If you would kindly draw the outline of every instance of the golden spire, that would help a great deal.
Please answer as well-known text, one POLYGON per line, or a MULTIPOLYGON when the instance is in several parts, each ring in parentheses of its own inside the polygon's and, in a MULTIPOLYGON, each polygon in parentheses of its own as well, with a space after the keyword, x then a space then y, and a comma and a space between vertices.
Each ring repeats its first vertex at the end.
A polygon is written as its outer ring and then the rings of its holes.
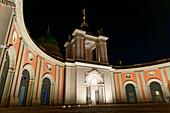
POLYGON ((85 9, 84 7, 83 11, 82 11, 84 15, 83 16, 83 22, 80 27, 89 27, 87 23, 85 21, 85 17, 86 19, 85 14, 85 9))
POLYGON ((50 30, 50 24, 48 24, 48 30, 50 30))

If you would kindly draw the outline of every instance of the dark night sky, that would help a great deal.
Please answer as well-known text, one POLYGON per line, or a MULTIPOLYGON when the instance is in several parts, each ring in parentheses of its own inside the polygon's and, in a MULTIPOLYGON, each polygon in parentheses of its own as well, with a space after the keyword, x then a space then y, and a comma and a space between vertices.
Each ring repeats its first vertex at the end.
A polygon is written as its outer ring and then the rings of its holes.
POLYGON ((166 58, 170 58, 170 3, 165 0, 160 0, 159 2, 155 0, 152 1, 150 0, 139 2, 132 2, 126 1, 114 2, 109 5, 104 3, 98 4, 84 5, 76 3, 73 7, 71 4, 66 6, 61 4, 53 3, 54 1, 50 0, 43 2, 39 0, 34 1, 30 0, 24 0, 24 15, 26 26, 30 33, 31 37, 35 39, 40 36, 44 34, 47 29, 49 23, 52 36, 54 36, 58 42, 62 53, 65 53, 64 43, 67 41, 68 35, 72 33, 76 28, 79 28, 83 20, 82 17, 83 17, 82 10, 86 7, 86 21, 92 30, 95 31, 100 28, 103 28, 104 36, 109 37, 108 44, 108 52, 109 60, 110 64, 115 65, 119 65, 119 61, 121 60, 123 65, 127 65, 141 63, 149 62, 166 58))

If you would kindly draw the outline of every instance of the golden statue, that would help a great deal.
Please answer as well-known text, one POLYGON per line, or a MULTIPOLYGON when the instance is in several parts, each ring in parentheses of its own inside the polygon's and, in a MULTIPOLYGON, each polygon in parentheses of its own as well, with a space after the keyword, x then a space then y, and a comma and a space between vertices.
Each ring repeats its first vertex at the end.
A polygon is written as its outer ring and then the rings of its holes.
POLYGON ((83 12, 84 16, 83 14, 83 22, 80 27, 89 27, 87 23, 85 21, 85 7, 82 12, 83 12))

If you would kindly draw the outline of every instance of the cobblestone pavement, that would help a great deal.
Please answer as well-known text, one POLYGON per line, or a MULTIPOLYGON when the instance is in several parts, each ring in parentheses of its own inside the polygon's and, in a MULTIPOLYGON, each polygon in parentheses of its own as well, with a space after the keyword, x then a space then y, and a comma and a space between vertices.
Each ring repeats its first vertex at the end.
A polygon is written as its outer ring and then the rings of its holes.
POLYGON ((48 106, 30 107, 0 107, 0 113, 170 113, 170 103, 161 103, 157 104, 153 103, 144 103, 142 104, 113 104, 105 105, 91 106, 83 105, 79 106, 75 105, 70 106, 66 106, 66 108, 64 108, 61 106, 48 106))

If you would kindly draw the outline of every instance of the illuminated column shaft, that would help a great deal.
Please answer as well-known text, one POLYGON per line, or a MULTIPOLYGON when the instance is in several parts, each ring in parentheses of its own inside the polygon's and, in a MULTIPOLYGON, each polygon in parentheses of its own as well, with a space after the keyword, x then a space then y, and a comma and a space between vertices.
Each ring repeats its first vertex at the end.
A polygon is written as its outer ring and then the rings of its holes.
POLYGON ((105 56, 104 55, 105 59, 105 62, 108 62, 108 58, 107 51, 107 43, 104 43, 103 46, 104 46, 104 50, 105 56))
POLYGON ((98 61, 104 62, 108 62, 107 49, 107 45, 106 47, 107 44, 103 42, 100 42, 99 45, 99 51, 100 59, 99 57, 100 60, 98 61))
POLYGON ((66 48, 66 58, 71 59, 73 58, 72 52, 72 48, 70 42, 66 42, 69 43, 66 48))
POLYGON ((37 58, 36 70, 35 81, 33 91, 34 89, 33 94, 32 101, 32 105, 35 105, 37 100, 37 94, 36 94, 38 89, 37 88, 39 81, 40 74, 39 76, 41 64, 41 59, 39 55, 37 58))
POLYGON ((33 94, 34 80, 29 80, 28 92, 27 95, 26 106, 31 106, 31 101, 33 94))
POLYGON ((100 61, 102 62, 106 62, 106 48, 104 43, 102 42, 99 43, 100 53, 100 61))
POLYGON ((77 53, 77 58, 79 58, 84 59, 84 55, 85 57, 84 52, 84 47, 85 49, 84 44, 84 38, 81 36, 77 36, 76 39, 77 48, 77 52, 76 55, 77 53))
POLYGON ((8 72, 5 85, 3 94, 2 98, 1 103, 3 106, 8 106, 9 96, 12 82, 12 80, 14 73, 14 69, 12 68, 10 68, 9 67, 8 72))

